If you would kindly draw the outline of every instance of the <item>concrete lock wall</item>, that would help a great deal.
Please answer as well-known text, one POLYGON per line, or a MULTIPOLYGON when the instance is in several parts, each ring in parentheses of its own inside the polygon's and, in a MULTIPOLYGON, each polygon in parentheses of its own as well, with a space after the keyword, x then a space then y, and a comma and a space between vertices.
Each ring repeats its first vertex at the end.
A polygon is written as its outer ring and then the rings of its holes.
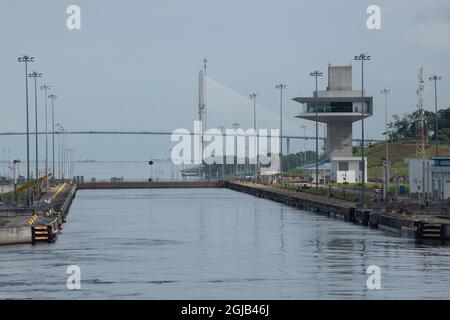
POLYGON ((5 244, 29 243, 31 243, 32 239, 31 231, 31 227, 27 226, 28 227, 12 227, 0 228, 0 245, 5 244))

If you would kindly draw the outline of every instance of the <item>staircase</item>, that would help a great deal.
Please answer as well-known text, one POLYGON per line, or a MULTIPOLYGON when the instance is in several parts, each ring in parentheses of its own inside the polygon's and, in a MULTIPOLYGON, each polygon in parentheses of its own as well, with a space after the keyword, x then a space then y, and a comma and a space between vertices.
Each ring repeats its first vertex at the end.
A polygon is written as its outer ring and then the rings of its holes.
POLYGON ((49 243, 55 241, 52 229, 53 228, 49 225, 50 226, 32 226, 32 242, 33 244, 40 243, 49 243))
POLYGON ((440 239, 442 234, 441 229, 442 231, 442 226, 441 224, 433 223, 422 223, 421 233, 421 237, 423 238, 432 239, 440 239))

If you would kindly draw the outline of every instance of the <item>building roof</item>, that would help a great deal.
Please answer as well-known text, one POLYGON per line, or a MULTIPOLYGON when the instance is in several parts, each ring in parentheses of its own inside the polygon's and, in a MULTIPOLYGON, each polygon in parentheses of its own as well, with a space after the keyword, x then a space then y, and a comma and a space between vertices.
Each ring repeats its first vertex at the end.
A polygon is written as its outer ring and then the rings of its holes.
MULTIPOLYGON (((318 169, 321 170, 331 170, 331 163, 330 159, 326 159, 318 162, 318 169)), ((308 164, 301 167, 301 169, 306 170, 316 170, 316 163, 311 163, 313 164, 308 164)))

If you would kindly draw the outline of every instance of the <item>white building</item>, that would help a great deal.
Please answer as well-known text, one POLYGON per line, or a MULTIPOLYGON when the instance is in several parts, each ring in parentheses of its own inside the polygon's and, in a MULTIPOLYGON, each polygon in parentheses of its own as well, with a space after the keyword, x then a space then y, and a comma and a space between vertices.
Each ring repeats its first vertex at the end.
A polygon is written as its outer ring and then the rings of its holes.
MULTIPOLYGON (((361 157, 332 157, 331 160, 331 180, 335 181, 340 184, 345 182, 352 183, 358 182, 362 181, 362 176, 361 157)), ((367 169, 367 158, 365 158, 365 165, 367 169)), ((367 182, 367 173, 365 176, 365 182, 367 182)))
POLYGON ((446 200, 450 199, 450 157, 438 157, 430 159, 408 159, 409 177, 409 183, 410 193, 426 195, 434 200, 446 200))

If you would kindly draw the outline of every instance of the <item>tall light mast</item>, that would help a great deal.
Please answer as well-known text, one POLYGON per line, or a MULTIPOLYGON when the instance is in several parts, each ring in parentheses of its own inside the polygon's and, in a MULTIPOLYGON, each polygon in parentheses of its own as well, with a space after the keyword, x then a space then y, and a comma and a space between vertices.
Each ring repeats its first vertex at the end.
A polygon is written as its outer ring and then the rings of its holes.
POLYGON ((207 93, 206 95, 207 90, 206 86, 207 78, 207 65, 208 59, 206 56, 203 60, 203 111, 204 115, 203 116, 204 126, 204 130, 207 130, 207 93))
POLYGON ((425 157, 425 146, 424 123, 424 107, 423 102, 424 80, 424 67, 420 67, 418 75, 418 87, 417 91, 418 99, 418 117, 417 122, 418 134, 417 147, 416 151, 418 157, 424 159, 425 157))
MULTIPOLYGON (((203 164, 203 153, 205 141, 204 140, 204 133, 206 129, 206 81, 205 76, 206 78, 207 62, 207 58, 204 58, 203 63, 203 69, 199 73, 199 104, 198 106, 199 120, 201 124, 200 137, 200 158, 203 164)), ((199 175, 202 176, 202 164, 199 167, 199 175)))

